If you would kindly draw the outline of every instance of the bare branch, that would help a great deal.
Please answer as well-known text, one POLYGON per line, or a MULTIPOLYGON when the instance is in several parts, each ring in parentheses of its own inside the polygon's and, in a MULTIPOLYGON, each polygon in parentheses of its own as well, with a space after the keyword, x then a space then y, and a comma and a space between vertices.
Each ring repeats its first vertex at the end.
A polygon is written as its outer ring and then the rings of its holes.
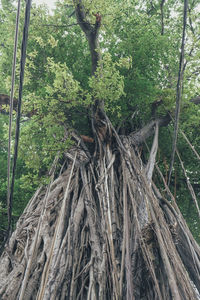
POLYGON ((160 6, 161 14, 161 35, 164 35, 164 14, 163 9, 165 1, 166 0, 161 0, 160 6))
POLYGON ((195 104, 200 104, 200 96, 198 96, 193 98, 189 101, 195 104))
POLYGON ((184 175, 186 179, 187 185, 190 192, 192 198, 197 210, 199 218, 200 218, 200 210, 198 202, 193 188, 192 183, 191 185, 188 175, 187 177, 187 173, 182 160, 180 156, 180 152, 179 154, 178 150, 176 150, 176 153, 179 159, 182 169, 184 173, 184 175))
POLYGON ((92 27, 90 23, 86 20, 86 16, 84 6, 82 5, 82 1, 80 0, 78 1, 74 1, 74 3, 77 2, 75 9, 75 11, 78 23, 86 35, 86 36, 92 31, 92 27))
MULTIPOLYGON (((5 110, 1 107, 4 105, 10 105, 10 96, 9 96, 5 94, 0 94, 0 114, 1 112, 5 112, 5 110)), ((17 107, 17 100, 15 97, 13 100, 13 105, 15 111, 17 107)))
POLYGON ((95 14, 96 20, 95 25, 93 25, 89 22, 87 21, 86 16, 85 9, 83 5, 81 0, 77 1, 74 0, 76 16, 77 17, 77 21, 81 28, 85 34, 88 41, 91 54, 92 66, 92 74, 94 74, 97 68, 99 60, 100 60, 100 55, 98 50, 99 48, 98 36, 101 23, 101 16, 98 12, 95 14))
POLYGON ((166 126, 169 124, 169 123, 171 119, 168 113, 167 115, 161 118, 155 119, 157 120, 152 120, 146 125, 141 129, 136 132, 132 133, 128 136, 129 142, 134 145, 139 145, 146 141, 147 138, 151 136, 154 132, 154 128, 157 123, 159 127, 166 126))
POLYGON ((157 151, 158 149, 158 134, 159 130, 158 123, 156 123, 155 128, 155 132, 154 139, 151 150, 150 155, 146 168, 147 179, 150 181, 151 181, 152 177, 155 164, 157 151))

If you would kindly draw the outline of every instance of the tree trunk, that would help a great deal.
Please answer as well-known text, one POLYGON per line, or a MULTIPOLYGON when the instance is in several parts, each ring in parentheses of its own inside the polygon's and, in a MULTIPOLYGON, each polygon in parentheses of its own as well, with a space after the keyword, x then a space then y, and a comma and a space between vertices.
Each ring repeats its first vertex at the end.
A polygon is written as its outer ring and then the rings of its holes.
POLYGON ((139 299, 198 299, 194 289, 194 284, 200 292, 200 249, 193 238, 172 196, 170 201, 166 200, 147 176, 147 170, 126 137, 119 137, 114 133, 112 145, 107 144, 102 153, 89 158, 87 150, 80 150, 81 140, 78 141, 79 146, 76 151, 72 150, 65 154, 68 158, 74 156, 72 160, 67 159, 68 163, 66 170, 46 187, 40 187, 31 200, 18 222, 15 230, 1 258, 0 271, 0 299, 139 299))

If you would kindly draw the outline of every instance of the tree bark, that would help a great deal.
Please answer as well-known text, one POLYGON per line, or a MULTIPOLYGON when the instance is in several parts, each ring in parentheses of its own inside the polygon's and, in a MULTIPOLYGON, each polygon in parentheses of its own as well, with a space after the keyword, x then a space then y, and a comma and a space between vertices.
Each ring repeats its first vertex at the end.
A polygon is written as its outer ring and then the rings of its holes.
POLYGON ((80 141, 76 152, 68 162, 66 170, 47 187, 41 187, 33 197, 18 222, 15 230, 1 258, 0 273, 0 299, 18 299, 22 295, 21 299, 141 299, 197 299, 191 280, 193 281, 197 289, 200 290, 199 274, 200 270, 200 250, 193 238, 178 208, 171 197, 171 203, 162 196, 154 185, 150 185, 146 175, 146 170, 135 153, 133 147, 124 138, 123 143, 124 150, 117 141, 113 149, 109 149, 102 156, 83 159, 84 150, 80 150, 80 141), (141 203, 147 212, 147 218, 142 214, 141 203))

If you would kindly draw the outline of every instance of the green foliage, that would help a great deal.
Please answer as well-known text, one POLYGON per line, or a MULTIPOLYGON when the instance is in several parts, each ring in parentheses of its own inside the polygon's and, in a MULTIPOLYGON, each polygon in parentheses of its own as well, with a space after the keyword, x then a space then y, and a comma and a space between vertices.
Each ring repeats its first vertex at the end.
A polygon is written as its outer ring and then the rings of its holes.
MULTIPOLYGON (((8 115, 0 115, 0 220, 1 218, 0 227, 0 241, 1 239, 2 230, 6 230, 7 224, 7 158, 8 136, 7 129, 8 119, 8 115)), ((13 198, 13 217, 19 217, 25 207, 25 206, 30 198, 36 187, 33 183, 28 186, 23 186, 23 178, 27 172, 27 167, 25 167, 24 160, 19 158, 18 161, 16 173, 15 188, 13 198)))
POLYGON ((113 62, 110 53, 105 53, 102 60, 101 65, 97 69, 96 74, 89 79, 89 86, 91 90, 92 97, 95 99, 99 99, 103 100, 105 105, 105 109, 107 112, 109 114, 117 116, 119 119, 121 116, 121 109, 120 100, 122 96, 125 96, 124 87, 124 76, 120 74, 119 67, 121 68, 124 67, 129 69, 131 65, 131 59, 127 58, 128 59, 122 58, 117 62, 113 62))
POLYGON ((0 116, 0 154, 0 164, 1 168, 0 177, 0 202, 1 208, 3 204, 1 200, 6 199, 6 184, 5 180, 7 173, 7 146, 6 142, 8 142, 4 139, 3 128, 6 121, 6 117, 2 115, 3 116, 0 116))

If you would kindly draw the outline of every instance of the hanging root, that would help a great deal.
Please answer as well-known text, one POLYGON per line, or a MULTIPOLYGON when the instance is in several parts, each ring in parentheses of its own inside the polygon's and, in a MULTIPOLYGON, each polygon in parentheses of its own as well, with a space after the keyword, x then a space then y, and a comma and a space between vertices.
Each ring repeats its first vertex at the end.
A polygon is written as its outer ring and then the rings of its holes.
POLYGON ((41 187, 33 197, 18 222, 15 230, 1 258, 0 271, 0 299, 17 300, 21 294, 21 299, 92 299, 163 299, 197 299, 192 282, 200 292, 200 249, 194 240, 176 204, 166 201, 156 188, 149 180, 146 175, 146 169, 126 140, 121 141, 118 136, 117 144, 113 152, 111 146, 106 145, 99 156, 89 160, 84 150, 78 150, 76 155, 70 152, 66 156, 71 158, 66 169, 58 178, 51 182, 49 188, 41 187))

